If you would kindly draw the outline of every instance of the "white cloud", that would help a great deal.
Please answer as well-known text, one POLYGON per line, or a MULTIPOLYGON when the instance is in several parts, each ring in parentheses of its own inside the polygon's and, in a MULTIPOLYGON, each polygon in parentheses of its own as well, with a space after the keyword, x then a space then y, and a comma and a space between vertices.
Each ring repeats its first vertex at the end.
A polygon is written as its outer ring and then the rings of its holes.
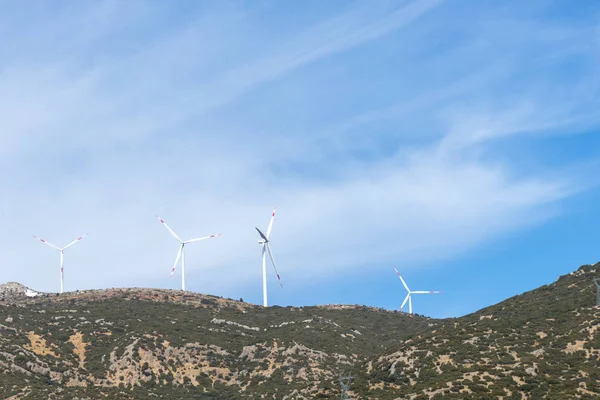
MULTIPOLYGON (((381 38, 435 10, 436 1, 413 1, 391 10, 378 3, 377 7, 357 6, 289 37, 282 34, 245 52, 245 59, 237 59, 245 30, 252 32, 260 22, 239 9, 208 10, 194 23, 145 40, 129 37, 133 54, 111 53, 111 25, 78 27, 86 34, 73 36, 74 45, 62 44, 59 60, 19 62, 5 69, 0 77, 1 140, 0 164, 10 173, 0 178, 4 193, 1 209, 5 229, 0 235, 7 257, 3 280, 19 280, 39 290, 52 290, 58 286, 58 254, 27 238, 35 233, 61 246, 89 229, 91 236, 65 253, 66 288, 161 285, 178 288, 179 277, 166 281, 177 250, 177 244, 153 217, 157 212, 184 238, 220 232, 225 236, 189 247, 186 259, 191 287, 215 293, 258 279, 260 262, 255 225, 266 226, 272 204, 280 208, 273 235, 274 254, 284 278, 300 281, 350 268, 402 260, 413 265, 446 259, 493 238, 552 217, 558 203, 578 189, 562 175, 531 175, 506 167, 501 154, 490 161, 481 155, 493 145, 492 138, 525 130, 540 131, 559 125, 572 115, 569 111, 540 118, 545 99, 535 96, 500 115, 482 108, 466 115, 450 105, 457 96, 468 108, 478 87, 497 83, 510 75, 510 68, 488 69, 457 84, 445 82, 448 90, 419 98, 414 105, 409 97, 396 106, 331 120, 328 126, 337 126, 335 143, 320 128, 306 141, 307 129, 274 134, 266 120, 262 125, 226 123, 239 117, 237 100, 252 89, 265 89, 276 80, 295 80, 291 72, 381 38), (343 135, 348 129, 368 129, 370 124, 391 114, 392 125, 422 112, 435 122, 436 134, 406 148, 396 145, 401 134, 387 134, 395 150, 386 156, 366 161, 349 154, 353 146, 343 135), (81 42, 99 45, 94 67, 82 68, 80 63, 90 55, 81 42), (308 166, 322 172, 319 180, 304 176, 308 166), (345 155, 336 162, 326 159, 333 148, 345 155), (300 172, 281 171, 278 167, 300 163, 300 172)), ((140 25, 155 17, 156 11, 137 3, 145 12, 140 25)), ((124 21, 132 17, 137 9, 119 14, 124 21)), ((272 107, 287 99, 270 97, 272 107)), ((55 26, 44 27, 50 36, 55 26)))

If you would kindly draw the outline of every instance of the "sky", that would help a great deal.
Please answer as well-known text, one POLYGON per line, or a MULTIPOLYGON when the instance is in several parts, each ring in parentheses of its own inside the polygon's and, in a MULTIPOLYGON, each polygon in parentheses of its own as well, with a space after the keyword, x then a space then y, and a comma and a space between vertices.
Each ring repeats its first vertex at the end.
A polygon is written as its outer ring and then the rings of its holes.
POLYGON ((482 2, 473 0, 329 1, 306 0, 300 4, 270 1, 50 1, 33 0, 26 4, 0 0, 0 184, 2 188, 0 246, 3 255, 0 282, 18 281, 38 291, 57 292, 59 287, 59 253, 32 238, 34 234, 62 247, 87 231, 91 234, 65 252, 65 290, 122 287, 180 288, 180 267, 168 278, 179 246, 155 218, 158 213, 183 240, 223 232, 221 237, 186 246, 187 290, 262 303, 261 251, 255 226, 266 229, 273 206, 278 206, 270 244, 284 285, 280 289, 272 267, 268 265, 269 303, 282 306, 340 303, 398 309, 406 294, 392 267, 399 269, 412 290, 442 290, 440 295, 414 295, 413 311, 434 317, 462 316, 552 281, 576 268, 599 261, 598 218, 600 211, 600 5, 595 1, 528 1, 482 2))

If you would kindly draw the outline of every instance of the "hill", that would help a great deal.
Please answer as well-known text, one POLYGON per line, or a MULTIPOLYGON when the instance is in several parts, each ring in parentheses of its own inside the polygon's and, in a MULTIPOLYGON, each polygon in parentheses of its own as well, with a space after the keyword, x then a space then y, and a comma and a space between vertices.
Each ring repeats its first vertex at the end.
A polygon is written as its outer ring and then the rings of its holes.
POLYGON ((41 399, 106 398, 148 399, 259 398, 274 395, 278 398, 329 398, 339 391, 336 380, 341 372, 355 368, 400 340, 433 327, 438 323, 430 319, 361 306, 281 307, 264 308, 228 299, 178 291, 143 289, 115 289, 26 298, 21 296, 4 300, 0 310, 0 359, 0 368, 5 374, 0 381, 0 391, 15 398, 41 399))
POLYGON ((557 282, 520 295, 462 318, 445 320, 437 327, 407 340, 395 348, 378 357, 367 365, 369 386, 381 389, 369 392, 379 398, 395 398, 399 396, 418 399, 440 398, 471 399, 495 398, 514 399, 550 399, 583 398, 596 399, 600 397, 600 308, 596 306, 596 287, 592 278, 600 278, 600 264, 583 266, 571 274, 560 277, 557 282))
POLYGON ((460 318, 437 320, 362 306, 272 307, 266 309, 234 300, 187 292, 149 289, 119 289, 86 291, 61 295, 45 294, 29 297, 23 294, 28 288, 9 291, 0 289, 0 394, 11 399, 254 399, 261 398, 288 399, 337 398, 340 393, 337 377, 342 373, 354 374, 351 397, 377 399, 425 399, 436 398, 477 399, 598 398, 600 392, 598 367, 600 362, 599 308, 595 307, 595 286, 591 278, 600 276, 600 264, 583 267, 553 283, 460 318))

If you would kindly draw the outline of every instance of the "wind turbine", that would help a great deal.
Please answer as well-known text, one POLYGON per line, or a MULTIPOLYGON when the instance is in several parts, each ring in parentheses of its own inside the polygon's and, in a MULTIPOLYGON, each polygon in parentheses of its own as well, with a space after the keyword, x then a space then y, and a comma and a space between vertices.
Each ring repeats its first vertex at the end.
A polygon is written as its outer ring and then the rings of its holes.
POLYGON ((398 269, 394 268, 399 278, 406 289, 408 293, 402 304, 400 308, 400 312, 408 300, 409 304, 409 314, 412 314, 412 299, 411 295, 414 294, 438 294, 442 292, 438 291, 411 291, 408 287, 404 280, 397 270, 398 269))
POLYGON ((266 253, 267 251, 271 260, 280 285, 283 288, 279 273, 278 272, 274 260, 270 246, 270 237, 275 216, 276 207, 274 207, 269 225, 267 230, 266 235, 257 227, 255 227, 259 234, 261 238, 258 243, 262 245, 262 265, 263 287, 263 303, 264 307, 268 307, 267 296, 267 288, 266 265, 266 253))
POLYGON ((36 239, 47 245, 60 252, 60 293, 63 293, 63 287, 64 275, 63 271, 64 269, 63 262, 64 256, 63 254, 66 249, 77 243, 90 233, 86 233, 67 245, 61 248, 43 239, 36 236, 32 236, 36 239))
POLYGON ((181 257, 182 281, 182 290, 185 291, 185 264, 184 249, 185 245, 194 242, 202 241, 203 240, 217 237, 223 234, 215 234, 208 236, 189 240, 185 241, 181 240, 176 234, 164 221, 160 216, 156 215, 158 219, 166 228, 175 239, 180 243, 180 247, 176 257, 176 259, 171 271, 170 278, 173 276, 177 264, 181 257))

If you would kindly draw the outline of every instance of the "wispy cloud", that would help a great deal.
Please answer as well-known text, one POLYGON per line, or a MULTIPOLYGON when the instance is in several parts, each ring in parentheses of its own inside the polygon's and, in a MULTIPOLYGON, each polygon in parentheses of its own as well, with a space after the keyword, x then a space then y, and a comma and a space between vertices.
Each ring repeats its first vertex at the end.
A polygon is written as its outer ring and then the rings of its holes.
MULTIPOLYGON (((0 178, 5 194, 0 209, 7 228, 0 237, 10 255, 4 279, 23 281, 44 291, 56 286, 53 253, 28 239, 32 233, 65 243, 87 230, 93 233, 66 255, 67 288, 153 284, 177 287, 178 283, 165 281, 178 248, 153 216, 157 211, 185 238, 222 231, 226 235, 211 242, 191 247, 187 259, 193 289, 223 293, 259 277, 257 235, 252 226, 267 224, 271 205, 280 206, 274 232, 274 251, 287 281, 299 282, 334 273, 342 268, 367 269, 378 263, 402 260, 407 267, 448 259, 500 235, 545 221, 557 213, 559 203, 579 190, 579 183, 553 167, 542 175, 510 165, 511 149, 497 149, 498 139, 522 138, 524 133, 579 131, 598 123, 595 109, 574 100, 562 101, 573 89, 574 77, 564 77, 559 84, 548 84, 550 78, 560 77, 559 64, 571 62, 583 67, 580 80, 595 83, 593 44, 530 63, 531 53, 550 55, 545 49, 580 42, 581 31, 592 27, 554 22, 551 37, 533 34, 540 28, 526 23, 514 26, 506 38, 501 33, 507 22, 475 23, 461 29, 447 22, 446 14, 456 12, 455 7, 437 1, 354 3, 328 17, 313 16, 313 23, 300 30, 261 32, 264 16, 242 6, 195 8, 189 14, 177 15, 171 9, 160 28, 151 28, 165 11, 164 6, 115 1, 75 10, 46 10, 30 23, 37 26, 37 35, 19 37, 19 57, 3 56, 5 66, 0 73, 0 164, 11 173, 0 178), (49 44, 62 37, 54 58, 49 44), (105 15, 119 16, 116 25, 106 23, 105 15), (513 42, 517 26, 524 43, 513 42), (438 52, 440 40, 449 42, 438 52), (76 15, 89 23, 74 22, 76 15)), ((15 33, 19 24, 14 21, 4 29, 15 33)), ((515 11, 515 19, 529 20, 515 11)))

